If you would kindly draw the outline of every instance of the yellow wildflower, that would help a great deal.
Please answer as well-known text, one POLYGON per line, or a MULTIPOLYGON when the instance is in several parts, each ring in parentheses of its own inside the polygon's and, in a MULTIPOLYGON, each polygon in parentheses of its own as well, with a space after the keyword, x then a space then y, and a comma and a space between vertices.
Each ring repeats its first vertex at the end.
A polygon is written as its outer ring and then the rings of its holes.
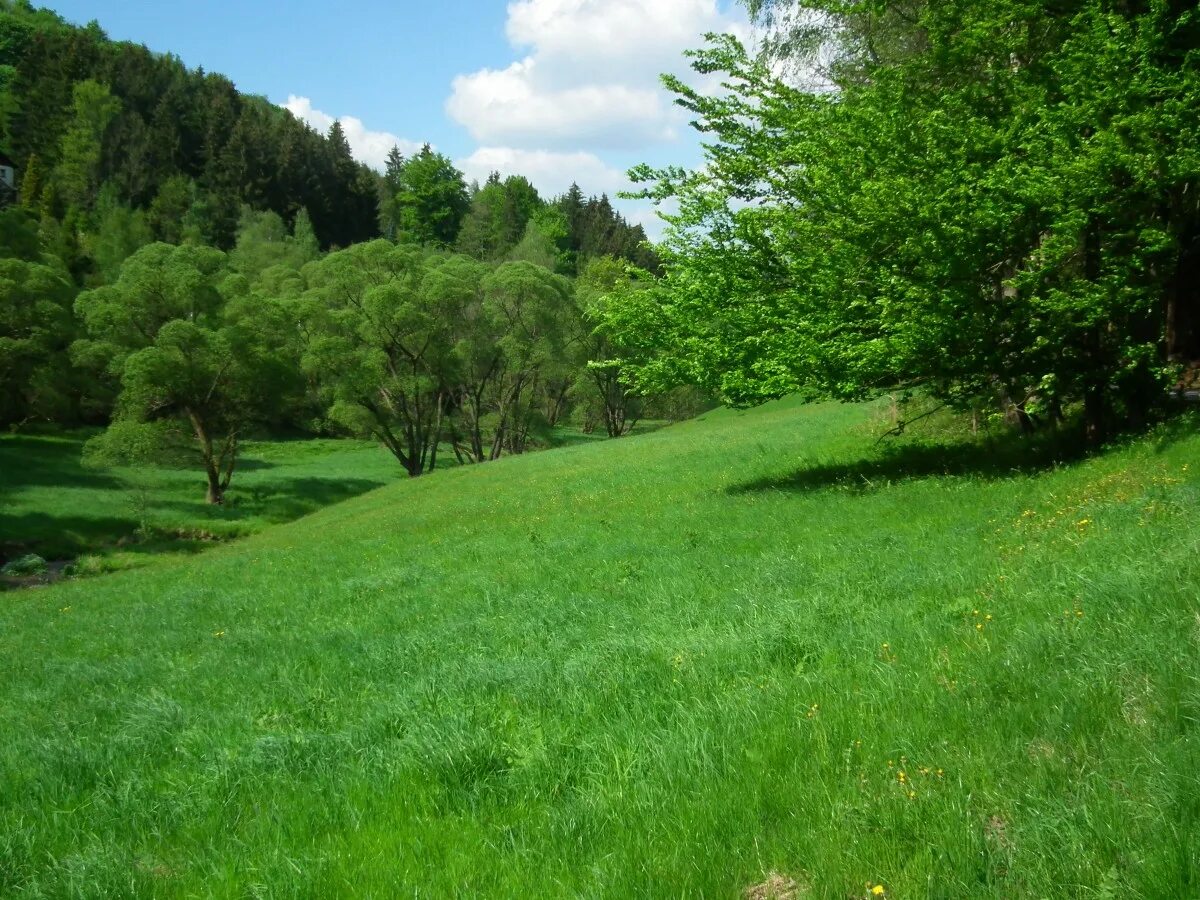
POLYGON ((875 896, 883 896, 885 893, 885 889, 882 884, 878 884, 871 887, 871 894, 875 896))

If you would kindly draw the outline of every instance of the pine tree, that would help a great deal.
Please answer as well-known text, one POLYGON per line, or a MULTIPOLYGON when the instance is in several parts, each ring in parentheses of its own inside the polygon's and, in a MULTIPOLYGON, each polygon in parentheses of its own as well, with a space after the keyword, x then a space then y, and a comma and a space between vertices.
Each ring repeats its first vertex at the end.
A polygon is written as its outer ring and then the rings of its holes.
POLYGON ((45 184, 44 175, 40 158, 37 154, 33 154, 29 158, 24 175, 21 182, 19 199, 21 207, 32 212, 38 212, 41 207, 42 194, 45 184))

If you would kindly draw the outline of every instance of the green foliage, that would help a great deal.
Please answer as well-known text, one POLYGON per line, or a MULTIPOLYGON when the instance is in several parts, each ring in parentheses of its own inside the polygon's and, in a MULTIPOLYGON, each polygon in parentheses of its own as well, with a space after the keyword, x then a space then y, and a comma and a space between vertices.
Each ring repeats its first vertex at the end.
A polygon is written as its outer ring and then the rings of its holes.
MULTIPOLYGON (((39 263, 4 257, 0 262, 0 425, 35 418, 48 419, 63 416, 70 411, 67 349, 73 336, 74 326, 71 316, 71 303, 76 292, 61 273, 39 263)), ((0 214, 6 218, 13 210, 0 214)))
POLYGON ((119 276, 122 264, 139 249, 153 242, 155 238, 146 216, 141 210, 133 210, 116 199, 115 191, 108 185, 101 192, 95 213, 96 227, 88 242, 90 253, 102 284, 116 281, 119 276))
POLYGON ((291 234, 282 219, 273 212, 257 212, 247 206, 243 211, 236 244, 229 256, 230 267, 247 277, 252 283, 257 281, 266 270, 276 266, 282 266, 297 272, 307 263, 318 257, 319 251, 307 213, 303 209, 297 217, 295 236, 291 234))
POLYGON ((396 171, 389 173, 388 190, 395 183, 394 193, 384 201, 393 217, 396 240, 435 247, 448 247, 454 244, 469 205, 469 201, 462 173, 455 168, 449 158, 434 151, 426 144, 419 153, 404 161, 389 161, 396 171))
POLYGON ((44 574, 47 570, 47 561, 36 554, 27 554, 0 567, 0 575, 19 577, 44 574))
POLYGON ((218 287, 224 276, 225 255, 211 248, 152 244, 126 260, 116 284, 83 293, 75 303, 90 337, 77 343, 72 351, 79 363, 96 368, 102 363, 119 385, 115 430, 106 437, 109 444, 131 434, 139 448, 156 436, 121 427, 125 422, 150 423, 166 419, 188 429, 208 480, 208 502, 221 503, 237 464, 239 442, 248 426, 267 417, 295 382, 290 361, 283 356, 288 325, 281 310, 268 301, 236 291, 232 297, 223 296, 218 287))
POLYGON ((398 473, 393 459, 374 444, 344 440, 315 439, 278 441, 248 440, 241 444, 238 476, 220 506, 205 504, 195 462, 195 438, 173 422, 139 423, 121 419, 104 432, 45 430, 0 434, 0 557, 14 558, 30 551, 51 560, 76 559, 67 577, 160 564, 310 513, 320 508, 396 480, 398 473))
POLYGON ((1052 419, 1081 402, 1093 437, 1102 437, 1113 416, 1136 423, 1162 398, 1173 360, 1195 353, 1197 214, 1185 198, 1195 191, 1196 81, 1185 56, 1197 26, 1194 15, 1155 5, 1114 13, 1105 3, 1080 3, 1070 14, 1051 4, 963 2, 948 4, 775 4, 810 13, 831 63, 824 73, 837 90, 813 91, 781 78, 730 37, 716 38, 693 62, 699 72, 722 73, 730 91, 720 96, 703 95, 672 78, 669 83, 712 140, 703 171, 640 171, 651 196, 680 200, 665 242, 669 275, 663 293, 622 313, 631 341, 652 334, 662 358, 630 361, 631 377, 646 384, 683 377, 740 406, 797 391, 852 400, 885 389, 923 387, 957 407, 999 402, 1027 423, 1035 407, 1052 419))
POLYGON ((109 86, 85 79, 73 87, 72 120, 62 138, 56 180, 57 186, 65 202, 81 209, 89 209, 94 201, 100 185, 104 136, 122 108, 120 100, 112 96, 109 86))
POLYGON ((302 314, 310 339, 302 360, 305 373, 319 385, 333 422, 352 433, 377 437, 414 477, 436 467, 439 440, 449 397, 448 385, 453 346, 451 330, 463 292, 469 292, 478 276, 466 261, 429 256, 421 248, 380 240, 333 253, 305 269, 308 286, 302 314))

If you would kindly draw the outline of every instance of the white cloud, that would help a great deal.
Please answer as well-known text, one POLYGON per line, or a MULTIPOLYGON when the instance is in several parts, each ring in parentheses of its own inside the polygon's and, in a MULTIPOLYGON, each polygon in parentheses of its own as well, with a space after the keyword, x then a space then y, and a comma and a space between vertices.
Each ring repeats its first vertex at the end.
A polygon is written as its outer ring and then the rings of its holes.
POLYGON ((565 193, 573 182, 578 184, 585 195, 608 194, 611 198, 619 191, 628 189, 630 184, 624 172, 607 164, 594 154, 586 152, 557 152, 541 150, 526 150, 503 147, 481 147, 469 156, 456 162, 456 166, 471 180, 482 182, 493 172, 499 172, 502 176, 523 175, 529 180, 543 197, 548 198, 565 193))
MULTIPOLYGON (((384 169, 387 155, 395 145, 407 156, 419 151, 422 143, 401 138, 391 133, 369 130, 360 119, 350 116, 343 116, 336 120, 340 122, 351 150, 356 159, 378 170, 384 169)), ((312 101, 306 97, 289 95, 287 102, 280 105, 321 133, 326 133, 335 121, 334 117, 313 107, 312 101)))
POLYGON ((723 14, 714 0, 517 0, 508 5, 507 34, 514 47, 530 49, 524 58, 501 70, 486 69, 457 77, 445 108, 481 143, 525 148, 638 147, 676 140, 686 118, 658 82, 660 72, 685 73, 689 70, 683 51, 702 45, 705 31, 748 33, 745 21, 723 14))

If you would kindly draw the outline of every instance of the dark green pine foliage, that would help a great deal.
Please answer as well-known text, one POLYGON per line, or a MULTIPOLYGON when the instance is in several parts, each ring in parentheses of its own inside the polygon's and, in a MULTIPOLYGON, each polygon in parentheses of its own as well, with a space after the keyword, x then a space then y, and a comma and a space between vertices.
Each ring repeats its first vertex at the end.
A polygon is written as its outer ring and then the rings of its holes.
MULTIPOLYGON (((102 185, 113 184, 120 202, 149 211, 165 193, 177 198, 181 182, 190 183, 193 196, 189 209, 200 237, 224 249, 232 246, 242 205, 271 210, 290 221, 302 207, 308 210, 322 246, 346 245, 376 236, 377 176, 293 116, 262 98, 242 95, 226 77, 187 69, 177 57, 156 54, 141 46, 110 41, 98 26, 74 27, 48 10, 34 10, 28 3, 0 0, 0 139, 22 175, 34 156, 45 176, 41 190, 46 211, 62 222, 73 204, 87 217, 102 185), (86 149, 80 131, 63 145, 79 116, 77 86, 88 81, 105 89, 120 107, 103 130, 97 164, 87 154, 68 161, 66 185, 58 178, 65 148, 86 149)), ((157 237, 170 240, 182 228, 177 217, 157 237)), ((99 95, 94 90, 85 98, 96 104, 99 95)))

